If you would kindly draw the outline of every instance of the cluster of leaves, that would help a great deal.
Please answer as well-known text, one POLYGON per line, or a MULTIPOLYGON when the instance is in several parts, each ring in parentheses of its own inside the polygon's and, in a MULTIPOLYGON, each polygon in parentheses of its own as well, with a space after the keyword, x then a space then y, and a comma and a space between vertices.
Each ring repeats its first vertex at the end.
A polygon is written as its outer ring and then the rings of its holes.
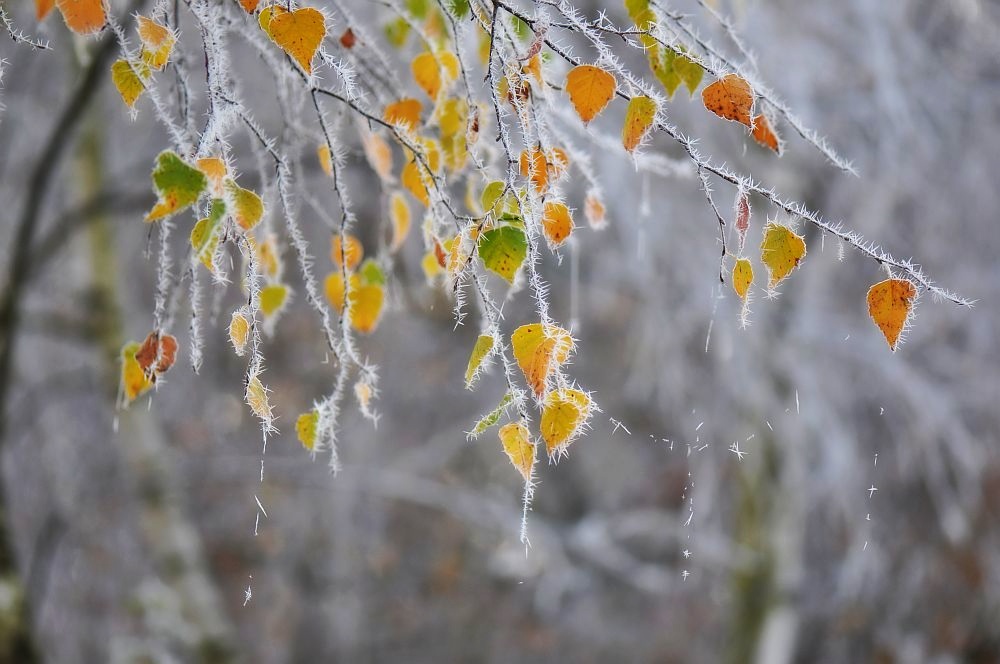
POLYGON ((746 250, 753 196, 773 214, 762 227, 759 259, 768 272, 766 289, 770 295, 806 258, 806 241, 794 228, 803 222, 850 245, 891 272, 888 279, 870 287, 867 310, 893 351, 897 348, 921 290, 966 303, 936 286, 912 262, 899 261, 813 212, 704 157, 668 117, 669 106, 681 86, 713 115, 740 125, 761 148, 779 156, 785 147, 776 130, 780 121, 843 170, 852 169, 763 86, 698 36, 685 17, 646 0, 624 0, 629 24, 615 25, 607 14, 588 20, 567 0, 535 3, 530 13, 505 0, 409 0, 385 3, 391 15, 381 35, 370 34, 338 1, 323 9, 292 2, 189 3, 187 7, 199 29, 210 109, 204 128, 177 125, 160 90, 173 85, 188 99, 188 77, 177 55, 183 44, 164 2, 157 2, 149 16, 137 16, 138 53, 102 0, 35 0, 40 21, 56 6, 70 29, 82 36, 110 28, 123 52, 110 74, 129 112, 137 113, 144 94, 173 141, 157 158, 151 174, 157 201, 145 218, 160 232, 159 280, 153 330, 145 342, 123 348, 123 400, 136 400, 173 364, 177 349, 166 304, 171 294, 169 234, 175 219, 192 210, 188 259, 193 314, 190 361, 198 368, 201 344, 198 316, 198 271, 206 271, 220 290, 228 287, 227 249, 234 248, 242 258, 239 281, 246 302, 232 312, 228 333, 236 354, 249 356, 244 398, 267 432, 273 429, 273 409, 263 375, 262 335, 270 334, 293 295, 283 276, 283 252, 293 251, 307 301, 316 312, 338 372, 332 388, 299 417, 294 429, 309 452, 329 450, 335 468, 337 416, 351 385, 362 413, 376 419, 377 375, 358 350, 359 336, 374 333, 390 305, 394 257, 410 243, 420 244, 428 287, 444 289, 453 299, 456 322, 466 320, 471 292, 481 327, 464 379, 470 390, 487 367, 498 363, 507 388, 501 402, 469 429, 473 439, 497 425, 500 445, 524 479, 526 512, 539 445, 555 460, 586 430, 598 405, 567 375, 566 364, 577 348, 571 332, 550 317, 547 285, 537 269, 544 245, 557 257, 575 245, 578 209, 594 232, 608 223, 601 185, 572 135, 620 148, 640 168, 652 133, 661 133, 682 148, 719 226, 723 273, 742 302, 745 323, 755 270, 746 250), (330 221, 332 268, 320 287, 295 209, 296 197, 313 204, 291 175, 301 157, 265 134, 227 76, 228 41, 246 40, 278 77, 277 92, 291 109, 295 98, 311 101, 311 154, 337 200, 341 218, 330 221), (357 139, 381 189, 384 214, 379 244, 366 259, 343 176, 345 140, 357 139), (228 139, 241 128, 275 166, 273 176, 261 169, 263 188, 259 193, 241 186, 228 139), (500 300, 527 290, 537 315, 505 334, 500 300), (624 67, 616 48, 643 54, 655 83, 624 67), (731 219, 719 212, 712 183, 733 187, 737 198, 731 219), (621 137, 606 141, 597 117, 620 112, 621 137), (581 200, 568 197, 569 173, 586 184, 581 200), (568 39, 586 45, 591 61, 573 55, 568 39), (393 60, 409 59, 408 80, 400 81, 393 60), (170 67, 176 75, 160 81, 156 74, 170 67), (328 120, 328 104, 336 105, 336 121, 328 120), (419 217, 419 238, 409 239, 419 217))

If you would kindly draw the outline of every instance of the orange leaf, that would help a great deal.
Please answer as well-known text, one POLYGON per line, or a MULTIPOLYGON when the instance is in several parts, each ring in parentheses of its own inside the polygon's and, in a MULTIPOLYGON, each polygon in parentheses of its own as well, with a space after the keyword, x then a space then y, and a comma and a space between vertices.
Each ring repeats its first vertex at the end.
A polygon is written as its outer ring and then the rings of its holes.
POLYGON ((917 292, 913 283, 904 279, 888 279, 872 286, 868 291, 867 298, 869 315, 882 332, 890 348, 894 352, 898 345, 902 331, 904 330, 911 316, 917 292))
POLYGON ((360 263, 363 257, 363 246, 360 240, 353 235, 346 234, 346 246, 342 250, 341 236, 338 234, 334 234, 332 240, 331 257, 333 261, 339 269, 346 261, 346 268, 348 272, 352 272, 360 263))
POLYGON ((544 393, 547 380, 554 371, 567 360, 570 353, 575 347, 571 336, 566 330, 554 325, 530 324, 517 328, 512 335, 512 345, 513 353, 529 385, 538 398, 544 393))
POLYGON ((752 126, 751 115, 754 98, 753 92, 748 82, 737 74, 729 74, 704 88, 702 94, 704 104, 707 109, 725 119, 738 122, 750 128, 752 126))
POLYGON ((56 5, 61 13, 67 26, 76 34, 85 35, 96 33, 104 27, 106 19, 103 0, 56 0, 56 5))
POLYGON ((326 34, 325 16, 318 10, 311 7, 303 7, 290 12, 275 12, 268 25, 268 33, 271 39, 298 63, 307 74, 312 73, 312 61, 326 34))
POLYGON ((55 5, 55 0, 35 0, 36 14, 36 19, 40 22, 44 20, 51 11, 55 5))
POLYGON ((778 137, 771 127, 767 117, 761 114, 754 117, 752 135, 755 141, 759 144, 767 148, 780 155, 780 142, 778 137))
POLYGON ((542 222, 543 232, 551 247, 559 247, 568 239, 574 229, 574 225, 569 209, 563 202, 552 202, 545 203, 542 222))
POLYGON ((410 98, 405 98, 398 101, 388 104, 385 109, 383 115, 383 119, 390 124, 403 126, 411 130, 417 127, 420 123, 420 114, 422 109, 422 105, 418 100, 410 98))
POLYGON ((585 124, 589 123, 606 107, 613 97, 616 89, 616 80, 612 74, 600 68, 590 65, 579 65, 570 71, 566 79, 565 88, 575 109, 585 124))

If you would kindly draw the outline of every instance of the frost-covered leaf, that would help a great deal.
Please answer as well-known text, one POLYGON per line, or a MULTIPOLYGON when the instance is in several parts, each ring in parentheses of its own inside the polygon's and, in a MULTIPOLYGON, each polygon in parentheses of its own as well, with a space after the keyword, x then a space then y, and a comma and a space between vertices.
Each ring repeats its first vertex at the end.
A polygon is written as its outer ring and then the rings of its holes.
POLYGON ((353 272, 361 262, 364 252, 362 243, 357 237, 351 234, 345 234, 346 241, 342 244, 341 234, 336 233, 332 235, 331 250, 331 259, 338 268, 346 264, 346 268, 348 272, 353 272))
POLYGON ((466 388, 471 389, 473 383, 485 359, 490 355, 494 348, 495 342, 494 336, 483 334, 478 337, 471 354, 465 375, 465 380, 466 388))
POLYGON ((260 310, 266 319, 274 318, 285 306, 288 301, 290 292, 288 286, 284 284, 268 284, 260 290, 260 310))
POLYGON ((707 86, 702 92, 703 101, 706 108, 722 118, 743 124, 749 128, 752 126, 751 116, 754 98, 753 92, 748 82, 737 74, 729 74, 707 86))
POLYGON ((772 128, 770 123, 765 115, 759 114, 753 118, 753 125, 752 136, 757 143, 771 150, 777 154, 780 154, 780 141, 778 136, 772 128))
POLYGON ((141 367, 135 357, 141 346, 138 342, 130 342, 123 347, 121 352, 122 366, 122 392, 128 404, 133 401, 151 388, 153 384, 141 367))
POLYGON ((891 278, 873 285, 869 290, 867 296, 868 311, 871 318, 883 334, 890 348, 893 352, 897 349, 902 333, 906 328, 911 318, 917 291, 913 283, 906 279, 891 278))
POLYGON ((135 359, 140 368, 149 379, 155 383, 158 376, 164 373, 174 365, 178 348, 177 339, 172 335, 155 331, 149 334, 135 353, 135 359))
POLYGON ((260 221, 263 216, 264 210, 263 202, 259 195, 252 191, 239 186, 232 178, 224 180, 224 189, 226 196, 227 208, 234 221, 242 228, 248 231, 253 229, 260 221))
POLYGON ((780 225, 773 221, 768 221, 765 227, 763 240, 761 246, 761 259, 769 271, 769 281, 768 288, 773 289, 794 270, 805 256, 807 251, 804 239, 787 226, 780 225))
POLYGON ((311 7, 302 7, 289 12, 277 5, 267 8, 272 11, 269 17, 261 20, 261 26, 272 40, 297 62, 307 74, 312 74, 312 61, 326 34, 325 16, 318 10, 311 7))
POLYGON ((144 82, 150 75, 149 69, 145 64, 136 65, 139 74, 126 59, 119 59, 111 66, 112 81, 124 102, 130 109, 134 108, 136 102, 145 89, 144 82))
POLYGON ((519 471, 525 481, 530 482, 535 459, 535 447, 532 443, 528 429, 521 422, 511 422, 500 428, 498 434, 504 450, 515 468, 519 471))
POLYGON ((540 431, 548 452, 549 456, 565 450, 582 432, 590 416, 593 404, 589 395, 577 389, 561 389, 550 392, 544 400, 540 422, 540 431))
POLYGON ((753 269, 750 261, 745 258, 739 258, 736 262, 733 268, 732 277, 733 288, 741 299, 745 299, 753 280, 753 269))
POLYGON ((190 236, 193 257, 201 262, 209 271, 214 273, 214 256, 219 244, 221 236, 221 220, 225 213, 225 203, 220 199, 214 199, 211 204, 209 216, 198 221, 192 229, 190 236))
POLYGON ((548 378, 567 360, 575 346, 571 335, 559 326, 536 323, 519 326, 512 335, 512 347, 514 356, 534 394, 539 398, 544 392, 548 378))
POLYGON ((205 190, 208 183, 206 176, 198 169, 189 165, 175 152, 169 150, 159 153, 156 166, 152 173, 154 189, 159 197, 156 205, 146 216, 145 220, 149 222, 161 219, 181 211, 194 204, 205 190))
POLYGON ((542 229, 550 247, 556 248, 562 245, 570 236, 574 229, 574 225, 570 211, 566 204, 558 201, 551 201, 546 203, 543 210, 542 229))
POLYGON ((565 89, 576 111, 585 124, 589 123, 606 107, 613 97, 616 89, 616 81, 612 74, 598 67, 590 65, 580 65, 575 67, 568 73, 565 84, 565 89))
POLYGON ((267 423, 272 419, 272 405, 270 404, 268 390, 255 375, 248 382, 245 395, 246 402, 254 413, 256 415, 267 423))
POLYGON ((81 35, 88 35, 96 33, 104 27, 107 19, 103 0, 56 0, 56 5, 63 17, 68 28, 75 33, 81 35))
POLYGON ((387 105, 383 114, 383 119, 390 124, 399 126, 413 130, 421 124, 420 117, 422 109, 422 105, 420 101, 412 98, 405 98, 387 105))
POLYGON ((635 96, 629 101, 622 131, 622 137, 623 145, 628 152, 633 152, 644 139, 652 125, 657 111, 656 102, 651 98, 643 96, 635 96))
POLYGON ((139 16, 137 20, 137 30, 143 47, 141 54, 142 61, 151 68, 157 70, 162 70, 167 64, 176 40, 174 33, 167 27, 144 16, 139 16))
POLYGON ((480 236, 478 243, 478 253, 486 268, 501 276, 508 282, 512 283, 527 254, 528 245, 527 236, 523 230, 511 225, 506 225, 483 232, 480 236))
POLYGON ((247 344, 249 340, 250 330, 250 322, 247 316, 240 310, 233 312, 229 326, 229 338, 237 355, 240 356, 244 355, 247 344))
POLYGON ((395 253, 402 247, 409 233, 411 225, 411 212, 404 195, 399 192, 394 192, 391 197, 389 205, 390 211, 390 219, 393 231, 390 247, 390 252, 395 253))
POLYGON ((512 403, 513 399, 512 395, 508 392, 504 396, 497 407, 493 410, 485 415, 477 421, 468 435, 469 438, 474 439, 499 422, 500 419, 505 412, 508 406, 512 403))

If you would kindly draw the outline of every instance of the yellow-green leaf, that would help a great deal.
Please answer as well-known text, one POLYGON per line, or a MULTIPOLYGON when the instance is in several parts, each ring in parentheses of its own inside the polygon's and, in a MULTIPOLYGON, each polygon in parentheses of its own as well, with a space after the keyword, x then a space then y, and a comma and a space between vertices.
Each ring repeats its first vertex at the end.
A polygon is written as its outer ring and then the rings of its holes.
POLYGON ((768 221, 765 227, 763 240, 761 246, 761 258, 769 273, 769 289, 772 289, 792 272, 806 255, 807 251, 804 239, 789 228, 772 221, 768 221))
POLYGON ((495 340, 493 336, 484 334, 478 337, 469 360, 465 376, 466 387, 471 388, 475 378, 480 368, 484 361, 494 348, 495 340))
POLYGON ((741 299, 745 299, 753 280, 753 269, 750 261, 746 258, 742 258, 737 260, 734 266, 732 274, 732 280, 734 289, 741 299))
POLYGON ((300 414, 296 421, 295 428, 298 439, 305 449, 311 452, 315 450, 316 445, 319 420, 319 412, 315 409, 305 413, 300 414))
POLYGON ((481 234, 478 243, 478 252, 486 268, 500 275, 508 282, 512 283, 527 254, 528 245, 526 233, 519 228, 507 225, 492 229, 481 234))
POLYGON ((208 183, 206 176, 198 169, 189 165, 174 152, 169 150, 159 153, 157 160, 157 164, 152 173, 153 186, 158 196, 158 202, 145 218, 147 222, 155 221, 179 212, 194 204, 205 190, 208 183))
POLYGON ((643 96, 636 96, 631 99, 628 105, 622 132, 623 145, 628 152, 633 152, 644 139, 653 123, 657 109, 656 103, 653 99, 643 96))

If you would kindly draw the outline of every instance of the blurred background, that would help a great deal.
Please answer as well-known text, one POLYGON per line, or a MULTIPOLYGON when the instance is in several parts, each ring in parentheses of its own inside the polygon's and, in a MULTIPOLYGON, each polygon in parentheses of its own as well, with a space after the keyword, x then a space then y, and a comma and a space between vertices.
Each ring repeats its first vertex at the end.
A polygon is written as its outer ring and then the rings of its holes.
MULTIPOLYGON (((0 97, 0 267, 4 276, 0 340, 17 334, 16 353, 3 371, 0 638, 3 661, 89 662, 549 662, 1000 662, 1000 315, 1000 185, 1000 4, 992 0, 803 2, 799 0, 717 0, 755 55, 758 75, 856 166, 860 177, 840 173, 781 123, 787 152, 775 159, 681 92, 667 111, 683 130, 699 137, 701 150, 921 265, 939 283, 978 303, 972 310, 923 296, 906 343, 893 355, 866 314, 865 290, 884 276, 875 263, 804 226, 810 254, 772 301, 755 288, 750 328, 740 329, 738 299, 718 282, 718 227, 692 172, 637 173, 623 153, 589 147, 605 193, 610 225, 604 232, 581 229, 561 266, 544 251, 554 319, 573 326, 579 350, 570 371, 603 410, 558 466, 540 463, 527 552, 519 539, 522 484, 492 432, 471 443, 463 433, 501 398, 506 385, 496 368, 470 393, 461 382, 479 322, 455 328, 448 297, 424 284, 416 240, 402 253, 391 279, 390 311, 360 349, 381 367, 377 428, 348 406, 342 417, 339 476, 295 441, 294 418, 330 388, 334 376, 314 314, 299 296, 263 347, 281 433, 268 444, 261 485, 259 424, 242 402, 245 364, 226 344, 227 313, 244 299, 237 286, 207 297, 205 361, 198 376, 186 364, 187 303, 178 305, 181 358, 152 398, 116 413, 119 348, 151 328, 156 267, 142 215, 152 203, 148 170, 167 140, 147 105, 132 122, 102 69, 76 126, 61 129, 95 41, 75 42, 56 16, 35 27, 31 3, 14 1, 6 7, 17 26, 51 40, 55 50, 41 53, 0 37, 4 76, 0 97), (34 237, 27 248, 17 241, 18 220, 33 208, 34 237), (256 496, 268 510, 255 537, 256 496), (62 151, 46 152, 64 129, 62 151), (18 617, 26 607, 31 638, 18 617)), ((232 44, 242 90, 268 132, 282 134, 283 113, 251 50, 232 44)), ((349 180, 366 244, 381 214, 377 180, 352 141, 349 180)), ((300 215, 325 274, 329 233, 305 204, 300 215)), ((674 2, 729 54, 732 46, 697 2, 674 2)), ((302 144, 304 187, 329 195, 308 143, 302 144)), ((524 292, 505 306, 505 333, 534 316, 524 292)), ((380 5, 349 3, 376 35, 388 15, 380 5)), ((258 188, 250 142, 234 136, 233 153, 246 160, 245 186, 258 188)), ((773 211, 754 198, 750 247, 773 211)), ((627 23, 618 1, 579 6, 627 23)), ((656 138, 647 151, 680 160, 677 146, 656 138)), ((735 192, 718 184, 718 201, 728 211, 735 192)), ((619 120, 608 117, 594 124, 614 137, 619 120)), ((583 182, 566 192, 581 207, 583 182)), ((647 74, 641 54, 628 64, 647 74)))

